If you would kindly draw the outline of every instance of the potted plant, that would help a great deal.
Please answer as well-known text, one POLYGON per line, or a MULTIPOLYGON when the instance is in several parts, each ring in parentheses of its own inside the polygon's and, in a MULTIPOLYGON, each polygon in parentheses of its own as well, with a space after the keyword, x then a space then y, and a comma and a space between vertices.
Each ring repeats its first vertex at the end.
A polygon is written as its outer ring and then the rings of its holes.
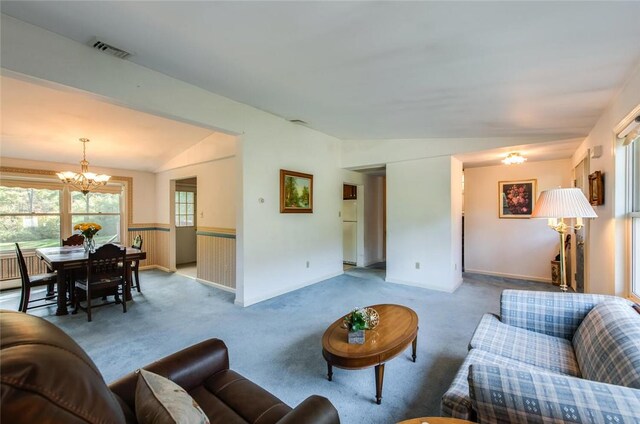
POLYGON ((365 341, 365 330, 369 329, 369 320, 367 308, 355 308, 352 312, 345 317, 344 322, 345 325, 348 330, 348 343, 359 344, 363 344, 365 341))

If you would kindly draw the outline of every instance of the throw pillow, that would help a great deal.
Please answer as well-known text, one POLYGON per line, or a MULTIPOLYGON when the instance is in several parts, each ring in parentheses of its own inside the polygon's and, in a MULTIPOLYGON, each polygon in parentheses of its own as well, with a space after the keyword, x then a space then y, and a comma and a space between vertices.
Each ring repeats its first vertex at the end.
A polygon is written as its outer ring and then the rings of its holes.
POLYGON ((154 373, 139 369, 135 397, 135 411, 138 422, 142 424, 209 424, 209 420, 203 411, 191 396, 182 388, 170 380, 154 373))

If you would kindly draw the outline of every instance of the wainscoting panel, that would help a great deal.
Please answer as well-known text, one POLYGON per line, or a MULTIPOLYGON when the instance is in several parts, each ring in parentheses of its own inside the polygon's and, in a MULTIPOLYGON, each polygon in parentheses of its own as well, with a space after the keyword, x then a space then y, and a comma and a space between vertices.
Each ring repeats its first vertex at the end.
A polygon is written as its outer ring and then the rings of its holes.
POLYGON ((143 251, 146 252, 147 259, 140 262, 141 267, 150 266, 157 266, 169 268, 169 261, 168 256, 169 244, 168 246, 170 232, 168 224, 135 224, 128 228, 128 246, 132 245, 133 241, 138 234, 141 235, 143 242, 143 251))
POLYGON ((197 278, 203 280, 211 282, 233 289, 236 287, 236 248, 235 229, 229 229, 206 227, 198 227, 197 233, 197 278))
MULTIPOLYGON (((0 280, 16 279, 20 279, 20 274, 17 257, 15 253, 12 254, 8 253, 0 256, 0 280)), ((43 261, 42 261, 36 256, 34 251, 23 251, 23 255, 30 275, 45 273, 47 272, 47 268, 43 261)))

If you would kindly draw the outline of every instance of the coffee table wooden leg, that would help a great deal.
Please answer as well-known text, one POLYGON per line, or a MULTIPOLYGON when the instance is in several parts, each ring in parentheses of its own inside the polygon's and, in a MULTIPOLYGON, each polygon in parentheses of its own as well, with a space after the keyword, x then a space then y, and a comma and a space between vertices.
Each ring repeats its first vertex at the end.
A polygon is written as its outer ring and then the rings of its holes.
POLYGON ((384 368, 385 364, 383 363, 376 366, 375 367, 376 390, 376 402, 378 405, 381 404, 382 394, 383 382, 384 372, 384 368))
POLYGON ((412 343, 412 357, 414 364, 416 361, 417 354, 416 356, 417 348, 417 334, 416 336, 412 343))
POLYGON ((332 376, 333 374, 332 369, 332 365, 328 362, 327 361, 328 376, 328 380, 331 381, 332 381, 332 376))

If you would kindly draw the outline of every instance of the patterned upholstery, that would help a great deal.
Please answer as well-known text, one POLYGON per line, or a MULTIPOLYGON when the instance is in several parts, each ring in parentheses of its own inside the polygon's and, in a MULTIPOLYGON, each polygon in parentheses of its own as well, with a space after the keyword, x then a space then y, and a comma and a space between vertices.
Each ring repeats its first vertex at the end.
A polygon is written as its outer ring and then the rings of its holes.
POLYGON ((475 332, 468 347, 482 350, 513 359, 552 371, 579 377, 581 375, 571 342, 563 338, 553 337, 504 324, 494 315, 485 313, 475 332))
MULTIPOLYGON (((630 307, 620 302, 604 302, 595 306, 589 313, 578 328, 573 339, 573 343, 578 362, 585 378, 596 381, 640 389, 640 315, 630 307)), ((640 407, 637 414, 640 416, 640 407)))
POLYGON ((441 415, 447 417, 452 417, 461 419, 472 420, 476 417, 469 394, 469 385, 468 381, 469 367, 473 365, 485 364, 486 365, 499 365, 515 369, 547 371, 519 361, 488 352, 477 349, 472 349, 464 360, 447 392, 443 395, 441 403, 441 415))
POLYGON ((634 312, 629 301, 614 296, 505 290, 501 299, 501 318, 488 314, 483 317, 469 345, 470 350, 448 390, 442 397, 441 415, 484 422, 499 423, 521 422, 534 423, 578 422, 591 423, 640 423, 640 316, 634 312))
POLYGON ((477 418, 480 423, 612 423, 640 423, 640 390, 590 381, 551 373, 512 369, 493 365, 471 365, 469 372, 469 384, 473 407, 477 412, 477 418))
POLYGON ((500 316, 502 322, 509 325, 552 336, 565 338, 570 341, 577 328, 588 312, 592 309, 594 305, 605 300, 613 300, 622 301, 621 299, 613 296, 573 293, 558 293, 516 290, 503 290, 501 298, 501 309, 500 316))

